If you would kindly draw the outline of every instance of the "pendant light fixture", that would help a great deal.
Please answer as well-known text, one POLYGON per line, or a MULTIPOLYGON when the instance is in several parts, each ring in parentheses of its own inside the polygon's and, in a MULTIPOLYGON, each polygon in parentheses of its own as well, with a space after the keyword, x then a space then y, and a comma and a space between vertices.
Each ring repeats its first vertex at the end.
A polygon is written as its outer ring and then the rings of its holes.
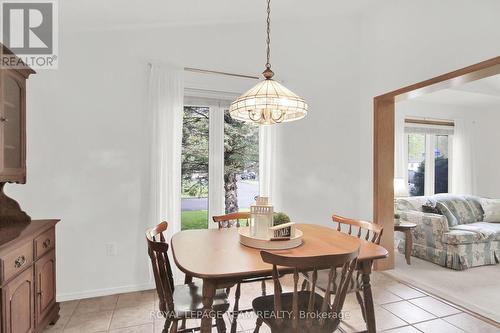
POLYGON ((270 58, 270 0, 267 0, 267 37, 266 41, 267 47, 267 59, 265 71, 262 73, 265 79, 246 92, 231 103, 229 110, 231 117, 238 120, 266 125, 297 120, 301 119, 307 114, 308 106, 304 100, 282 85, 273 79, 274 73, 271 69, 270 58))

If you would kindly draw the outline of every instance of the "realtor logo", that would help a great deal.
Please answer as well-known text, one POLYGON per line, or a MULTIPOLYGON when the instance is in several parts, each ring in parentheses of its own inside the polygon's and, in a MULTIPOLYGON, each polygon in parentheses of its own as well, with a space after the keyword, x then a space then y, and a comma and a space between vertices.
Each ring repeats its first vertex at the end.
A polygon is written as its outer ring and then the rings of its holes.
MULTIPOLYGON (((1 6, 1 33, 2 43, 6 46, 22 60, 28 67, 46 69, 57 68, 57 43, 58 39, 57 30, 57 5, 54 0, 26 1, 0 0, 1 6)), ((18 67, 23 65, 13 61, 14 56, 6 55, 2 55, 0 66, 18 67)))

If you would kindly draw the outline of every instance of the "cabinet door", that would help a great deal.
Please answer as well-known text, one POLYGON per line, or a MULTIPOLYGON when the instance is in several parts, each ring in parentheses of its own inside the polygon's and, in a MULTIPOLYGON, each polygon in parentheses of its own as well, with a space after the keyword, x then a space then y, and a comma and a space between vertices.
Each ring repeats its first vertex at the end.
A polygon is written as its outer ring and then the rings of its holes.
POLYGON ((1 139, 1 143, 0 180, 4 181, 25 182, 25 81, 23 77, 15 72, 10 70, 4 70, 2 74, 2 114, 0 115, 1 139))
POLYGON ((40 323, 50 311, 55 302, 56 291, 55 278, 55 251, 53 250, 45 255, 35 263, 36 293, 36 313, 37 323, 40 323))
POLYGON ((3 287, 2 294, 3 294, 2 305, 4 309, 5 320, 4 325, 4 333, 29 333, 34 331, 34 294, 33 271, 32 267, 22 273, 16 278, 3 287))

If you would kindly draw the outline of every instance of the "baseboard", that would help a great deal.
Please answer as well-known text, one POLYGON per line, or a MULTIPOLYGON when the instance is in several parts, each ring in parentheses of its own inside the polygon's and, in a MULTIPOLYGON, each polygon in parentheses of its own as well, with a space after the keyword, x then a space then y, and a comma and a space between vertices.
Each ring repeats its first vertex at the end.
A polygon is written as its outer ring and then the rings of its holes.
POLYGON ((151 283, 135 285, 123 286, 110 288, 89 290, 85 291, 70 293, 65 293, 57 294, 56 298, 58 302, 62 302, 66 301, 97 297, 125 293, 146 290, 153 289, 156 287, 152 281, 151 283))

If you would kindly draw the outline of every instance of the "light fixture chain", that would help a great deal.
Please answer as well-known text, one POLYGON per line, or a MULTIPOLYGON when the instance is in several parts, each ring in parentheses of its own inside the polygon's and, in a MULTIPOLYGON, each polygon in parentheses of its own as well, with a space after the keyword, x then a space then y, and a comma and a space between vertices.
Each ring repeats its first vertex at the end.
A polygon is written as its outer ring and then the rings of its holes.
POLYGON ((267 45, 267 59, 266 68, 270 68, 271 67, 270 60, 270 1, 272 0, 267 0, 267 37, 266 41, 267 45))

